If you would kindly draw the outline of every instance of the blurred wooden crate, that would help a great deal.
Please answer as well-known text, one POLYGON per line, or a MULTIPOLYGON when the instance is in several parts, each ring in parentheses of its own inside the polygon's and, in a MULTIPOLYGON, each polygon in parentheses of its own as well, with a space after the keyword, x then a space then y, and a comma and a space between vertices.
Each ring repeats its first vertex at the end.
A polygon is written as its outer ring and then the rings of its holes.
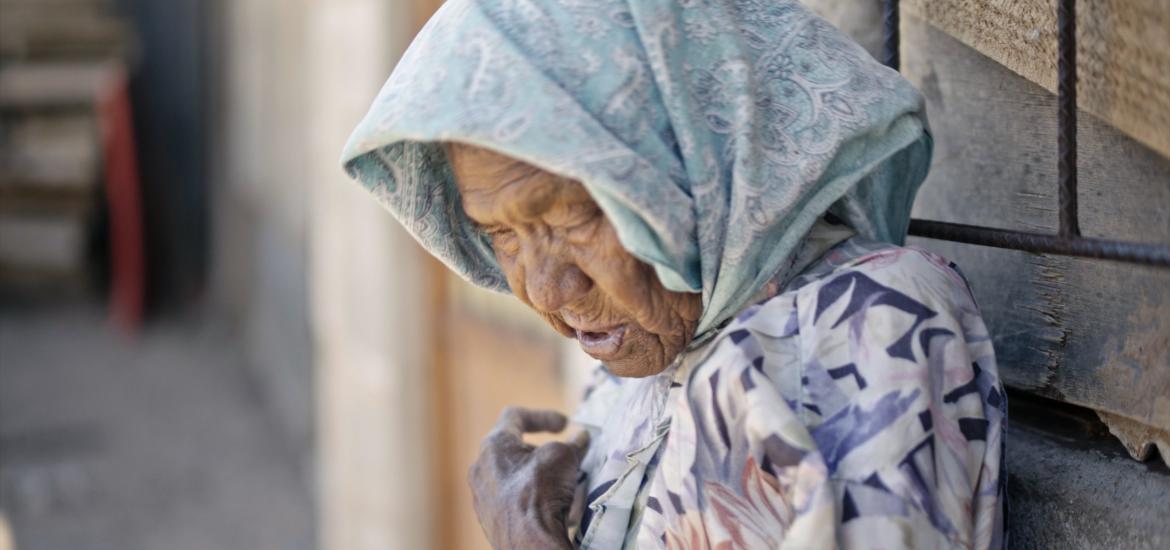
POLYGON ((87 253, 102 181, 102 140, 94 107, 109 87, 116 68, 105 62, 53 62, 9 62, 0 67, 0 286, 15 290, 81 288, 93 272, 87 253))
POLYGON ((22 273, 57 276, 71 278, 84 276, 86 244, 86 220, 81 216, 30 213, 0 212, 0 271, 15 275, 22 273))
POLYGON ((125 21, 113 14, 110 2, 102 0, 0 0, 0 59, 43 59, 47 58, 96 59, 123 56, 134 47, 133 34, 125 21))
POLYGON ((12 62, 0 65, 0 112, 60 111, 65 110, 92 110, 95 100, 111 87, 118 77, 119 65, 102 60, 92 61, 12 62))
POLYGON ((17 196, 22 194, 41 195, 51 194, 66 195, 86 194, 97 185, 100 168, 100 147, 98 131, 93 115, 89 113, 63 113, 26 116, 11 116, 0 118, 0 197, 17 196))

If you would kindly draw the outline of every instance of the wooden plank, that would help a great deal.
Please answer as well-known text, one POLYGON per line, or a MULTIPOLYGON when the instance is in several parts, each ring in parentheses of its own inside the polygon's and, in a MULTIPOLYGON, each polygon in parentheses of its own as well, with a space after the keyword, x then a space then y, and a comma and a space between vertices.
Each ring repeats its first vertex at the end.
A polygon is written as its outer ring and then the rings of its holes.
POLYGON ((413 0, 412 5, 414 12, 416 29, 421 29, 431 17, 439 8, 443 4, 444 0, 413 0))
POLYGON ((99 198, 99 194, 96 189, 74 190, 51 190, 47 192, 31 187, 11 188, 7 186, 0 186, 0 215, 7 213, 13 213, 33 215, 65 215, 76 216, 89 215, 93 210, 99 198))
POLYGON ((110 9, 114 4, 114 0, 0 0, 0 13, 8 12, 6 10, 25 9, 58 9, 81 10, 103 10, 110 9))
POLYGON ((63 115, 45 116, 5 117, 5 124, 0 127, 0 203, 4 195, 25 190, 44 194, 56 191, 72 194, 85 193, 97 186, 101 166, 99 134, 95 118, 89 114, 80 113, 63 115))
POLYGON ((10 213, 0 213, 0 267, 10 271, 40 271, 54 273, 84 273, 86 268, 85 253, 86 225, 88 221, 84 216, 50 216, 10 213))
MULTIPOLYGON (((1077 2, 1079 105, 1164 155, 1170 156, 1170 67, 1170 0, 1095 0, 1077 2)), ((1056 4, 1054 0, 905 0, 901 2, 903 13, 921 18, 1010 69, 1052 92, 1056 91, 1057 49, 1056 4)), ((904 54, 911 50, 908 43, 903 49, 904 54)))
MULTIPOLYGON (((969 278, 994 336, 1003 376, 1008 385, 1120 416, 1162 430, 1170 430, 1170 271, 1125 264, 1051 256, 917 239, 912 241, 954 259, 969 278)), ((903 18, 903 71, 926 95, 936 147, 933 168, 915 206, 915 217, 1018 229, 1052 232, 1056 227, 1056 107, 1053 95, 914 16, 903 18)), ((1170 162, 1094 116, 1079 116, 1081 226, 1087 236, 1170 244, 1170 162)))
MULTIPOLYGON (((445 475, 454 481, 447 489, 451 491, 443 505, 443 527, 449 532, 441 539, 449 544, 444 548, 489 548, 473 509, 470 490, 465 481, 468 469, 478 454, 480 442, 490 429, 502 408, 512 405, 568 411, 558 364, 560 337, 549 328, 535 334, 493 316, 482 316, 465 308, 465 304, 452 303, 445 313, 447 321, 443 331, 449 368, 445 418, 450 439, 445 475)), ((471 286, 448 273, 449 285, 471 286)), ((556 438, 546 435, 530 440, 535 443, 556 438)), ((469 289, 473 292, 487 293, 483 290, 469 289)))
POLYGON ((80 298, 91 297, 94 290, 92 277, 87 273, 79 271, 68 271, 12 268, 0 264, 0 298, 8 304, 18 303, 41 304, 48 302, 76 300, 80 298))
POLYGON ((47 12, 43 10, 32 13, 0 13, 0 57, 21 59, 42 58, 101 58, 124 55, 128 52, 133 41, 133 34, 125 21, 102 14, 70 12, 47 12))
POLYGON ((24 111, 31 110, 91 107, 115 82, 122 68, 119 63, 103 61, 81 62, 27 63, 8 64, 0 67, 0 110, 11 110, 24 111))
POLYGON ((134 41, 134 34, 128 22, 118 15, 112 3, 104 0, 1 0, 0 5, 0 57, 12 59, 52 58, 93 59, 127 54, 134 41))
MULTIPOLYGON (((455 341, 452 335, 447 334, 449 326, 451 285, 460 283, 453 281, 449 269, 435 258, 426 255, 426 267, 430 281, 427 308, 434 313, 429 319, 430 364, 427 371, 431 378, 429 389, 431 394, 430 407, 434 464, 431 475, 435 495, 432 506, 432 513, 440 516, 454 509, 462 494, 460 487, 466 477, 455 475, 461 461, 456 459, 460 444, 456 436, 455 422, 452 417, 455 405, 454 391, 459 381, 457 377, 458 369, 448 353, 455 341)), ((432 540, 437 548, 456 548, 457 530, 450 528, 447 522, 436 522, 433 526, 432 540)))
POLYGON ((434 513, 434 440, 429 367, 433 340, 429 291, 432 281, 424 253, 398 223, 339 171, 330 153, 369 107, 369 97, 353 90, 376 90, 405 47, 411 12, 407 2, 251 1, 212 3, 223 10, 225 52, 222 90, 226 116, 220 133, 226 178, 222 200, 247 202, 278 223, 273 228, 298 227, 307 233, 316 394, 317 547, 346 549, 437 548, 433 526, 448 519, 434 513), (275 205, 262 201, 268 189, 286 189, 279 176, 286 173, 318 184, 303 186, 308 200, 275 205), (269 166, 294 154, 306 157, 288 172, 269 166), (285 82, 304 91, 300 94, 273 94, 273 86, 285 82), (311 203, 311 224, 298 217, 311 203), (356 59, 354 51, 367 52, 356 59))

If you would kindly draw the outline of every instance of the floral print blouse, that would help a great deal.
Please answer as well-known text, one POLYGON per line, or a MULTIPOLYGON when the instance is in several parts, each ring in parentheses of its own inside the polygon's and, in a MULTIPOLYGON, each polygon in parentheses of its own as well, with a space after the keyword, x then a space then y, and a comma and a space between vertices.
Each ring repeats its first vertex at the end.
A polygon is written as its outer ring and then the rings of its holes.
POLYGON ((601 369, 574 419, 593 435, 579 484, 582 505, 572 516, 574 544, 587 549, 644 548, 986 548, 1003 546, 1004 473, 1002 467, 1006 404, 990 338, 967 285, 952 263, 922 250, 865 242, 855 237, 836 245, 773 296, 745 309, 712 339, 690 350, 661 374, 641 379, 616 378, 601 369))

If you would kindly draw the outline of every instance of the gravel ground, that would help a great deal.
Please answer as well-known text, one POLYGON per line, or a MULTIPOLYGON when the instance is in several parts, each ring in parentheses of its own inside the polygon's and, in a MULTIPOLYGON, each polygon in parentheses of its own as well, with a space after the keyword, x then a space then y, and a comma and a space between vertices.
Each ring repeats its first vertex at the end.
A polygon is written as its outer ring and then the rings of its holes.
POLYGON ((44 309, 12 308, 0 304, 0 509, 11 524, 18 550, 108 550, 309 549, 315 547, 314 511, 308 483, 249 382, 230 333, 200 315, 155 323, 133 339, 109 328, 99 307, 61 306, 44 309))

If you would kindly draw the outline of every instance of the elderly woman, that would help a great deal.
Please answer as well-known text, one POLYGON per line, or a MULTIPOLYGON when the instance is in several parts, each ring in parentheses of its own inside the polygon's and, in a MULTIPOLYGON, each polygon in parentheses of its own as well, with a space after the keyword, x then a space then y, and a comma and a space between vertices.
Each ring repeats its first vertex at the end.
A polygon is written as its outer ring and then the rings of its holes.
POLYGON ((513 294, 602 364, 575 418, 592 440, 530 446, 521 439, 527 431, 561 431, 567 420, 556 412, 509 409, 486 440, 470 478, 481 524, 496 548, 653 548, 989 547, 1002 545, 1004 477, 1001 467, 1005 402, 990 341, 970 291, 952 263, 918 249, 901 248, 915 192, 927 172, 931 147, 921 98, 905 80, 793 0, 450 0, 413 43, 345 150, 346 169, 366 186, 427 249, 475 285, 513 294))

